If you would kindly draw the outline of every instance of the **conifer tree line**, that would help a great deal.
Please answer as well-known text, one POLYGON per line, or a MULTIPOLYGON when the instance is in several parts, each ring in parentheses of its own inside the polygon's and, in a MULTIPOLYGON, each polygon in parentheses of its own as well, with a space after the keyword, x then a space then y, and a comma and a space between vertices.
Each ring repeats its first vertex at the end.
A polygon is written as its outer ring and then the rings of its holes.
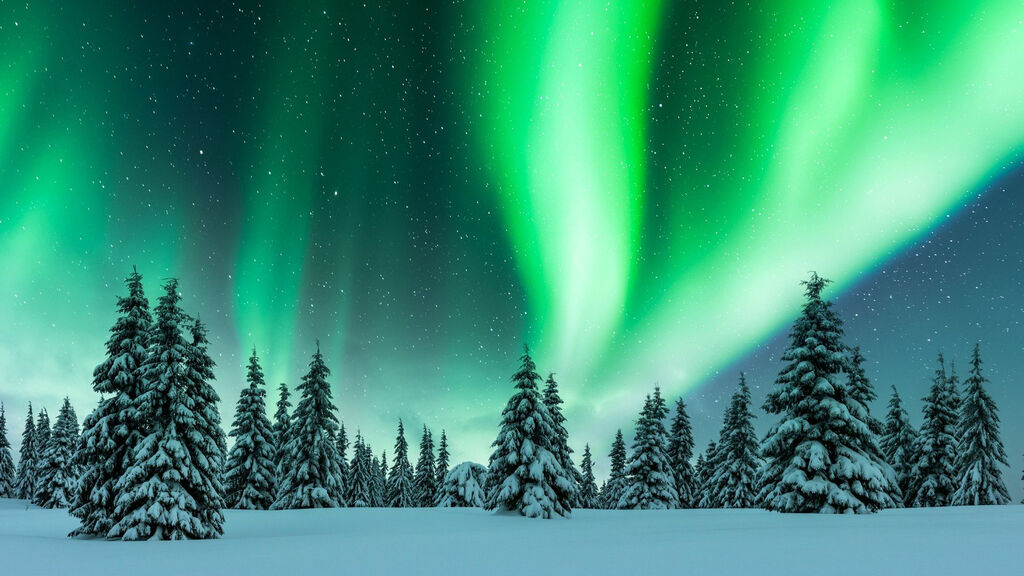
POLYGON ((867 513, 886 508, 1005 504, 1010 500, 1001 472, 1008 459, 1000 439, 998 410, 989 392, 979 344, 974 347, 964 381, 940 353, 924 405, 920 430, 914 427, 896 387, 892 387, 884 420, 872 416, 869 405, 877 398, 860 349, 845 343, 842 322, 822 293, 829 281, 814 274, 804 284, 805 302, 793 326, 781 369, 761 409, 776 420, 762 439, 755 434, 751 390, 743 373, 725 410, 718 437, 698 454, 686 403, 679 397, 670 409, 658 386, 642 402, 631 443, 617 430, 609 454, 610 476, 598 487, 593 450, 585 443, 576 467, 556 375, 541 376, 528 348, 524 348, 487 466, 467 461, 452 466, 448 436, 422 426, 414 465, 404 422, 399 418, 389 464, 388 451, 375 452, 358 428, 351 437, 337 415, 327 366, 318 345, 294 395, 282 382, 272 419, 266 401, 266 383, 258 350, 252 349, 230 430, 231 449, 221 426, 205 327, 181 309, 177 280, 166 280, 157 306, 151 310, 137 270, 126 279, 127 295, 120 298, 104 361, 94 371, 93 388, 102 398, 80 427, 74 410, 66 398, 52 427, 47 411, 29 406, 17 467, 6 432, 7 407, 0 405, 0 497, 24 498, 44 507, 68 507, 82 522, 73 535, 129 540, 215 538, 222 533, 223 508, 260 510, 338 507, 478 507, 542 518, 569 517, 573 509, 763 508, 780 512, 867 513))

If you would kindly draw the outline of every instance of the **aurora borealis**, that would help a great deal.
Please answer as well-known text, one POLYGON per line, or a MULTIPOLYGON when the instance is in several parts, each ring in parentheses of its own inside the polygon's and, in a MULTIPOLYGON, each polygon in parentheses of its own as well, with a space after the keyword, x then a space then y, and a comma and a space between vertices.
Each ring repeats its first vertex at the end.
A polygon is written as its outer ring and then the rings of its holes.
MULTIPOLYGON (((16 427, 26 401, 54 408, 67 393, 83 415, 94 399, 89 386, 125 275, 137 264, 152 299, 163 277, 180 276, 185 306, 210 324, 223 412, 230 415, 251 346, 259 349, 270 382, 297 383, 317 339, 323 344, 345 425, 363 429, 376 449, 391 447, 396 418, 449 430, 456 458, 485 459, 521 343, 532 343, 541 369, 559 374, 574 444, 590 441, 602 456, 616 427, 628 428, 641 396, 658 381, 670 398, 683 393, 693 403, 727 371, 758 363, 757 352, 786 326, 800 303, 798 283, 812 268, 836 281, 833 295, 843 297, 925 243, 996 182, 1010 182, 1000 204, 1016 207, 1024 128, 1024 4, 1011 0, 787 2, 776 5, 622 0, 618 2, 265 2, 258 5, 181 1, 171 10, 138 3, 108 3, 99 9, 59 2, 0 3, 0 394, 16 427)), ((913 316, 890 335, 867 344, 881 350, 910 345, 931 359, 933 349, 913 316)), ((991 292, 1021 298, 1005 269, 984 269, 991 292)), ((873 377, 883 396, 897 367, 879 362, 873 377)), ((1008 450, 1017 455, 1024 430, 1007 425, 1008 450)), ((1021 337, 1009 331, 992 333, 994 347, 1021 337)), ((911 281, 919 296, 936 283, 911 281)))

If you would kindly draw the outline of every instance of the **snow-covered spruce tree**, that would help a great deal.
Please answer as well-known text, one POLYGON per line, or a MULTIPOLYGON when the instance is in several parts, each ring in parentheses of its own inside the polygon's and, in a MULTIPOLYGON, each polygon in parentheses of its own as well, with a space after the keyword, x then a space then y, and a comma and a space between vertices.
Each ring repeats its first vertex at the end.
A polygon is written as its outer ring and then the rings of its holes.
POLYGON ((790 346, 783 355, 786 366, 780 373, 764 405, 766 412, 782 416, 781 422, 771 429, 764 442, 762 452, 766 463, 760 475, 761 489, 758 499, 767 509, 785 512, 836 513, 867 513, 896 505, 891 496, 898 489, 890 484, 890 473, 872 457, 871 446, 876 440, 869 424, 859 417, 849 387, 840 376, 849 366, 842 338, 842 322, 820 294, 829 281, 813 273, 806 283, 806 302, 792 329, 790 346))
POLYGON ((388 496, 387 491, 387 480, 389 476, 389 467, 386 454, 386 451, 382 451, 380 461, 379 471, 380 491, 380 500, 379 507, 386 507, 388 504, 387 500, 388 496))
MULTIPOLYGON (((373 457, 371 465, 371 507, 383 507, 384 505, 386 490, 386 453, 382 452, 381 457, 373 457)), ((369 454, 373 452, 367 447, 367 453, 369 454)))
POLYGON ((399 420, 395 447, 394 458, 387 484, 387 506, 400 508, 415 507, 417 502, 413 485, 413 478, 412 467, 408 458, 408 444, 405 438, 403 422, 399 420))
POLYGON ((676 408, 670 429, 668 447, 668 453, 675 480, 675 486, 679 499, 679 508, 687 508, 696 507, 694 496, 694 470, 690 461, 693 457, 694 445, 690 420, 683 399, 679 398, 676 403, 676 408))
POLYGON ((621 429, 618 429, 609 454, 610 462, 610 474, 601 493, 601 507, 605 509, 615 509, 626 487, 627 481, 625 474, 627 451, 621 429))
POLYGON ((599 495, 593 468, 594 468, 593 459, 589 444, 585 444, 585 447, 581 461, 580 474, 580 483, 578 487, 578 508, 589 509, 599 508, 599 495))
POLYGON ((250 358, 247 373, 248 386, 242 389, 236 408, 235 418, 229 435, 236 439, 229 452, 225 476, 225 504, 228 508, 252 510, 266 510, 272 506, 276 495, 275 442, 271 423, 266 414, 265 396, 266 396, 264 376, 255 348, 250 358))
POLYGON ((884 431, 884 424, 870 413, 870 404, 877 396, 864 367, 866 360, 858 346, 849 351, 847 367, 848 409, 857 419, 866 423, 872 434, 865 439, 863 449, 874 465, 886 475, 889 496, 896 506, 903 506, 903 498, 898 476, 886 458, 881 447, 880 438, 884 431))
POLYGON ((659 390, 656 386, 654 396, 648 395, 640 414, 632 447, 632 454, 627 464, 625 472, 628 484, 617 505, 618 509, 658 510, 676 508, 679 503, 675 487, 675 480, 667 453, 667 434, 663 423, 668 411, 659 390))
POLYGON ((537 387, 540 378, 528 349, 524 347, 520 368, 512 378, 516 390, 503 411, 500 431, 492 445, 495 449, 490 458, 489 476, 494 476, 490 482, 486 505, 489 510, 513 511, 525 516, 548 518, 570 515, 576 480, 561 465, 553 452, 556 439, 554 424, 537 387))
POLYGON ((16 484, 16 498, 31 500, 34 495, 36 480, 36 451, 35 424, 32 404, 29 403, 27 416, 24 427, 19 455, 18 470, 16 484))
POLYGON ((574 480, 573 487, 572 506, 579 506, 578 493, 578 487, 581 480, 580 474, 572 459, 573 450, 568 445, 568 433, 564 425, 566 420, 561 407, 563 403, 558 391, 558 386, 553 373, 550 373, 546 381, 543 396, 544 403, 551 417, 555 434, 552 451, 562 468, 574 480))
POLYGON ((0 402, 0 498, 14 498, 16 495, 16 484, 17 474, 12 455, 10 442, 7 436, 7 432, 5 406, 0 402))
POLYGON ((97 406, 84 420, 77 458, 82 471, 71 513, 80 520, 80 525, 71 535, 106 536, 113 524, 115 503, 119 494, 115 487, 122 474, 133 465, 136 448, 145 434, 145 424, 137 412, 137 400, 146 387, 141 371, 146 358, 152 319, 147 298, 144 293, 141 274, 134 270, 125 280, 129 295, 117 298, 118 317, 110 330, 110 336, 106 343, 106 358, 94 369, 92 387, 102 397, 97 406))
POLYGON ((713 439, 708 445, 705 451, 699 455, 695 467, 695 483, 694 502, 696 508, 718 508, 719 506, 716 500, 717 493, 712 489, 711 478, 720 463, 717 443, 713 439))
POLYGON ((955 401, 950 391, 944 360, 941 353, 938 358, 939 366, 936 370, 929 393, 924 399, 923 422, 915 451, 917 461, 912 470, 911 479, 913 498, 906 503, 915 507, 939 507, 949 505, 954 488, 956 450, 954 437, 958 416, 954 408, 955 401))
POLYGON ((438 455, 435 464, 435 471, 436 479, 435 484, 436 490, 434 498, 433 505, 437 506, 443 494, 441 488, 449 470, 450 454, 448 450, 448 444, 445 430, 442 429, 442 433, 439 445, 438 455))
POLYGON ((759 444, 752 421, 754 417, 750 410, 750 391, 745 381, 745 377, 741 372, 739 388, 732 397, 730 405, 726 412, 716 452, 716 468, 711 470, 704 494, 715 507, 728 508, 750 508, 756 506, 757 486, 757 473, 762 463, 758 453, 759 444))
POLYGON ((188 320, 181 308, 177 279, 167 280, 157 308, 155 323, 151 332, 147 357, 141 371, 146 387, 135 403, 136 415, 150 431, 136 447, 132 464, 117 482, 113 525, 107 537, 129 540, 169 540, 215 538, 221 534, 221 523, 206 523, 207 519, 220 515, 219 510, 206 510, 204 503, 220 500, 219 494, 211 496, 203 494, 209 487, 203 468, 207 463, 208 455, 195 449, 196 444, 205 442, 216 446, 215 440, 202 437, 196 399, 192 394, 195 384, 188 363, 192 345, 186 339, 181 325, 188 320))
POLYGON ((342 481, 345 488, 346 500, 347 502, 351 483, 350 479, 351 473, 347 454, 349 442, 346 430, 343 422, 339 422, 339 427, 336 439, 336 445, 338 453, 338 458, 342 481))
MULTIPOLYGON (((290 394, 286 384, 282 382, 279 386, 279 395, 274 416, 273 433, 275 444, 274 460, 275 470, 275 480, 279 485, 279 479, 283 476, 284 470, 282 466, 288 464, 284 462, 291 424, 290 410, 291 406, 290 400, 290 394)), ((345 457, 341 453, 340 458, 345 457)), ((275 486, 275 498, 276 492, 277 486, 275 486)))
POLYGON ((436 479, 436 472, 434 466, 435 457, 433 451, 433 442, 431 433, 424 424, 421 438, 419 458, 416 466, 414 480, 414 488, 416 500, 418 507, 431 507, 434 503, 434 498, 437 492, 436 479))
POLYGON ((345 487, 340 468, 338 451, 336 446, 338 423, 327 377, 329 373, 318 344, 309 366, 309 370, 298 387, 301 397, 292 417, 292 426, 288 445, 286 449, 289 466, 280 480, 280 488, 273 509, 326 508, 344 506, 345 487))
POLYGON ((911 484, 912 468, 917 459, 915 449, 918 437, 918 432, 910 422, 908 414, 895 387, 893 385, 883 432, 880 441, 880 446, 886 461, 892 467, 905 503, 911 502, 912 497, 911 484))
POLYGON ((1006 453, 1000 436, 998 410, 994 401, 985 389, 984 384, 988 381, 982 373, 982 361, 980 355, 980 344, 976 344, 972 355, 970 373, 965 382, 965 390, 960 402, 959 435, 960 442, 957 452, 956 470, 960 473, 956 490, 952 496, 952 505, 960 506, 973 505, 1000 505, 1008 503, 1010 498, 1002 478, 1002 466, 1008 466, 1006 453))
POLYGON ((479 464, 467 461, 460 464, 451 469, 446 475, 440 491, 441 496, 438 503, 438 507, 484 507, 486 498, 483 486, 486 482, 487 469, 479 464))
POLYGON ((50 486, 46 480, 45 475, 51 467, 49 460, 49 448, 52 435, 49 416, 44 408, 39 410, 34 436, 35 446, 35 483, 32 494, 32 500, 37 506, 41 502, 49 501, 52 496, 50 492, 50 486))
POLYGON ((227 439, 222 427, 218 404, 221 399, 211 383, 215 378, 213 370, 216 364, 208 352, 209 343, 206 328, 199 318, 190 319, 186 316, 191 338, 190 344, 186 350, 186 366, 189 372, 188 393, 194 404, 195 420, 195 431, 183 437, 200 475, 199 486, 195 493, 200 514, 200 520, 210 534, 206 538, 217 538, 222 534, 224 499, 223 477, 227 458, 227 439))
POLYGON ((372 457, 360 433, 357 431, 353 446, 353 455, 349 468, 347 501, 350 507, 370 507, 373 503, 373 482, 372 457))
POLYGON ((40 460, 40 467, 37 480, 39 487, 36 492, 35 504, 45 508, 67 508, 74 497, 79 474, 75 459, 79 438, 79 431, 77 417, 67 396, 64 401, 46 447, 40 460))

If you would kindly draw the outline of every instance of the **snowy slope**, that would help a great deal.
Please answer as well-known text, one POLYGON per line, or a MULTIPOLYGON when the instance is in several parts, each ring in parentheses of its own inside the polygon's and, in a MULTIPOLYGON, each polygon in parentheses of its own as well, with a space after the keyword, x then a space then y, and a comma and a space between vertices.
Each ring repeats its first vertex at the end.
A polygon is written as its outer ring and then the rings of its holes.
POLYGON ((131 543, 65 539, 64 535, 77 524, 63 511, 27 507, 25 501, 0 500, 0 553, 5 573, 89 576, 95 574, 212 575, 397 574, 650 574, 865 575, 892 574, 1012 574, 1024 564, 1024 506, 887 511, 869 516, 786 515, 751 510, 617 511, 577 511, 573 520, 535 520, 497 515, 475 509, 351 509, 262 512, 228 511, 224 539, 213 541, 131 543))

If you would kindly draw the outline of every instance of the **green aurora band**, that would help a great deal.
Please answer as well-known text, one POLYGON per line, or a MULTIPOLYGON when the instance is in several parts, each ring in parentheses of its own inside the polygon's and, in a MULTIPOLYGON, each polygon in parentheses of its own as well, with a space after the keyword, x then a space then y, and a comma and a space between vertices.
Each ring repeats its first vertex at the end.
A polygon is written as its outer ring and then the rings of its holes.
POLYGON ((812 268, 836 280, 834 294, 932 229, 1024 150, 1024 4, 1006 0, 939 2, 849 0, 742 7, 711 2, 482 2, 366 7, 271 2, 257 12, 189 7, 172 18, 132 7, 97 15, 58 1, 0 8, 0 316, 0 397, 16 406, 37 398, 53 408, 66 392, 83 408, 93 401, 87 384, 112 316, 112 299, 130 266, 137 263, 153 296, 160 279, 173 274, 214 330, 226 411, 242 383, 242 359, 254 344, 268 357, 268 380, 296 383, 316 337, 321 339, 335 373, 343 415, 366 429, 375 446, 388 447, 397 417, 449 427, 459 456, 484 459, 520 341, 535 343, 541 367, 559 372, 575 437, 603 440, 630 420, 641 393, 658 381, 669 396, 690 392, 785 325, 800 304, 797 283, 812 268))

